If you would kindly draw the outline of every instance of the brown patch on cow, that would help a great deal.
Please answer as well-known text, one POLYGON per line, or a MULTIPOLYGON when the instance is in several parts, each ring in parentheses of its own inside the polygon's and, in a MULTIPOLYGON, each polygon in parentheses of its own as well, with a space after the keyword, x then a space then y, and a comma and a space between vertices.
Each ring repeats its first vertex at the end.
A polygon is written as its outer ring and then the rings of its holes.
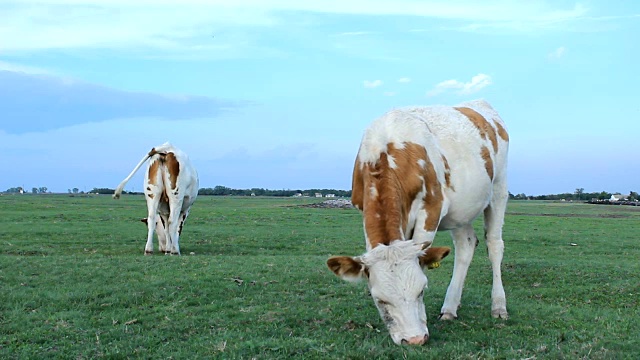
POLYGON ((480 114, 474 110, 466 107, 456 107, 455 109, 457 110, 467 117, 475 126, 479 131, 482 138, 490 141, 493 147, 495 153, 498 151, 498 145, 496 131, 492 125, 480 114))
POLYGON ((170 152, 166 154, 165 161, 166 166, 169 172, 170 183, 171 189, 176 189, 177 185, 177 179, 179 175, 180 171, 180 165, 174 153, 170 152))
POLYGON ((505 128, 498 122, 494 120, 494 122, 497 128, 498 134, 504 141, 508 142, 509 140, 509 136, 505 128))
POLYGON ((363 264, 355 260, 351 257, 345 256, 335 256, 327 259, 327 265, 330 270, 335 274, 340 277, 346 276, 347 277, 359 277, 361 272, 363 268, 363 264))
POLYGON ((156 184, 157 175, 159 170, 160 162, 161 161, 154 161, 149 164, 148 176, 148 180, 150 184, 156 184))
POLYGON ((436 231, 439 223, 443 200, 442 188, 435 169, 424 148, 416 143, 404 143, 403 148, 397 148, 392 144, 387 144, 387 153, 381 153, 375 164, 369 163, 364 164, 362 171, 357 170, 358 162, 354 174, 354 186, 352 194, 358 201, 362 201, 365 230, 371 249, 380 244, 389 245, 393 240, 403 239, 412 203, 425 186, 426 192, 423 198, 427 215, 425 230, 430 231, 436 231), (390 158, 393 158, 394 167, 390 167, 390 158), (362 176, 362 180, 357 179, 362 176))
POLYGON ((147 194, 148 197, 152 199, 154 198, 154 194, 150 193, 151 194, 147 194))
POLYGON ((437 267, 435 264, 440 262, 444 258, 449 255, 451 249, 448 247, 430 247, 426 250, 425 254, 419 257, 420 266, 424 268, 426 267, 430 269, 437 267))
POLYGON ((451 171, 447 158, 443 155, 441 155, 445 170, 445 181, 446 187, 452 189, 450 190, 455 191, 454 187, 451 184, 451 171))
POLYGON ((151 157, 158 153, 155 148, 155 147, 151 149, 148 154, 148 157, 151 157))
POLYGON ((359 210, 363 210, 363 194, 364 182, 362 172, 361 165, 358 159, 356 159, 353 172, 352 179, 352 194, 351 201, 354 206, 359 210))
POLYGON ((494 176, 494 172, 493 161, 491 157, 490 151, 486 146, 482 146, 481 151, 481 155, 484 161, 486 171, 490 179, 493 180, 494 176))

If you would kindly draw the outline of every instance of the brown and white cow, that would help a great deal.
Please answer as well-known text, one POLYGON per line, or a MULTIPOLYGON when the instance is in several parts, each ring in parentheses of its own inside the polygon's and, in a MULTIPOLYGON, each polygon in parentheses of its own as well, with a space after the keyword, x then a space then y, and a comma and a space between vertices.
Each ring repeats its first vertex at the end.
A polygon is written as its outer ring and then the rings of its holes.
POLYGON ((153 241, 154 227, 157 232, 160 252, 180 255, 179 238, 184 223, 197 196, 199 184, 197 173, 186 154, 169 143, 165 143, 152 149, 138 164, 130 174, 117 187, 113 196, 115 200, 119 198, 125 185, 145 162, 149 161, 143 186, 148 209, 148 218, 141 220, 147 223, 148 233, 145 249, 145 254, 153 254, 153 241))
POLYGON ((337 275, 346 280, 366 278, 373 300, 395 343, 422 345, 429 337, 422 291, 427 285, 427 279, 421 267, 446 255, 449 248, 435 248, 431 245, 438 230, 451 230, 455 252, 453 273, 440 314, 440 320, 456 319, 466 274, 478 241, 472 225, 475 218, 483 211, 486 242, 493 273, 493 280, 491 313, 495 318, 507 318, 506 299, 501 277, 501 265, 503 254, 502 226, 508 197, 507 172, 508 135, 503 122, 495 110, 484 100, 474 100, 455 107, 439 106, 406 108, 391 111, 373 122, 364 134, 354 167, 352 195, 353 204, 362 211, 367 253, 358 257, 339 256, 328 259, 327 265, 337 275))

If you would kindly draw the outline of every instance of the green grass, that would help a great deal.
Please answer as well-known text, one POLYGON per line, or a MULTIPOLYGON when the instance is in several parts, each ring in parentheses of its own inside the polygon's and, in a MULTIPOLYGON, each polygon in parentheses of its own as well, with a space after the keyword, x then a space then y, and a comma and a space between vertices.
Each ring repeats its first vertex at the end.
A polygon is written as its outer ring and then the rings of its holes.
MULTIPOLYGON (((511 319, 503 322, 490 317, 491 272, 484 245, 479 246, 469 272, 458 320, 449 323, 436 321, 452 271, 453 257, 444 260, 440 268, 428 272, 430 287, 425 296, 431 340, 423 347, 394 346, 363 284, 350 284, 338 279, 324 265, 329 255, 359 255, 364 248, 360 214, 355 210, 303 208, 296 206, 316 199, 199 197, 185 226, 180 244, 183 256, 143 255, 147 228, 138 220, 147 214, 142 196, 126 196, 118 202, 107 196, 80 197, 58 196, 4 196, 0 197, 0 359, 193 358, 256 359, 292 358, 383 359, 417 358, 472 359, 637 359, 640 355, 640 283, 639 208, 629 207, 528 201, 510 202, 504 230, 505 250, 503 276, 511 319)), ((439 234, 435 244, 451 246, 449 234, 439 234)), ((483 225, 477 222, 479 236, 483 225)))

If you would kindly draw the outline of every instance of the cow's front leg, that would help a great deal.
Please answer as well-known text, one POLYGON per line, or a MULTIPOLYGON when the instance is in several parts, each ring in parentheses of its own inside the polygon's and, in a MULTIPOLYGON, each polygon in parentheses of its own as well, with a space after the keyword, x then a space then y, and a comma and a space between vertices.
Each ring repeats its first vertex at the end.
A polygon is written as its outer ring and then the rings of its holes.
POLYGON ((172 255, 180 255, 179 239, 180 235, 180 228, 183 220, 182 213, 179 209, 181 209, 183 202, 181 201, 177 201, 175 202, 171 202, 171 212, 168 219, 168 239, 170 239, 168 246, 168 249, 172 255))
POLYGON ((460 305, 461 296, 468 269, 473 257, 476 246, 478 241, 472 226, 468 225, 464 227, 452 230, 451 233, 453 239, 455 250, 455 255, 453 272, 451 281, 447 291, 444 303, 441 311, 440 320, 451 320, 457 318, 457 310, 460 305))

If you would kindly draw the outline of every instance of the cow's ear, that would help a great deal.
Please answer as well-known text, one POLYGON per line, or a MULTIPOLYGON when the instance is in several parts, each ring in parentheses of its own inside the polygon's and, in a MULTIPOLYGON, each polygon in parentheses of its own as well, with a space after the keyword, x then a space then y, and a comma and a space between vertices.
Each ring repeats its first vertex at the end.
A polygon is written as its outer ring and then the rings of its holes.
POLYGON ((361 260, 357 257, 339 256, 335 256, 327 259, 327 265, 330 270, 334 272, 335 275, 347 281, 358 281, 365 277, 367 272, 365 266, 361 260))
POLYGON ((147 218, 142 218, 140 221, 146 224, 148 223, 147 218))
POLYGON ((449 255, 451 249, 448 247, 430 247, 426 249, 424 254, 419 257, 420 266, 423 268, 433 269, 440 266, 440 261, 448 255, 449 255))

